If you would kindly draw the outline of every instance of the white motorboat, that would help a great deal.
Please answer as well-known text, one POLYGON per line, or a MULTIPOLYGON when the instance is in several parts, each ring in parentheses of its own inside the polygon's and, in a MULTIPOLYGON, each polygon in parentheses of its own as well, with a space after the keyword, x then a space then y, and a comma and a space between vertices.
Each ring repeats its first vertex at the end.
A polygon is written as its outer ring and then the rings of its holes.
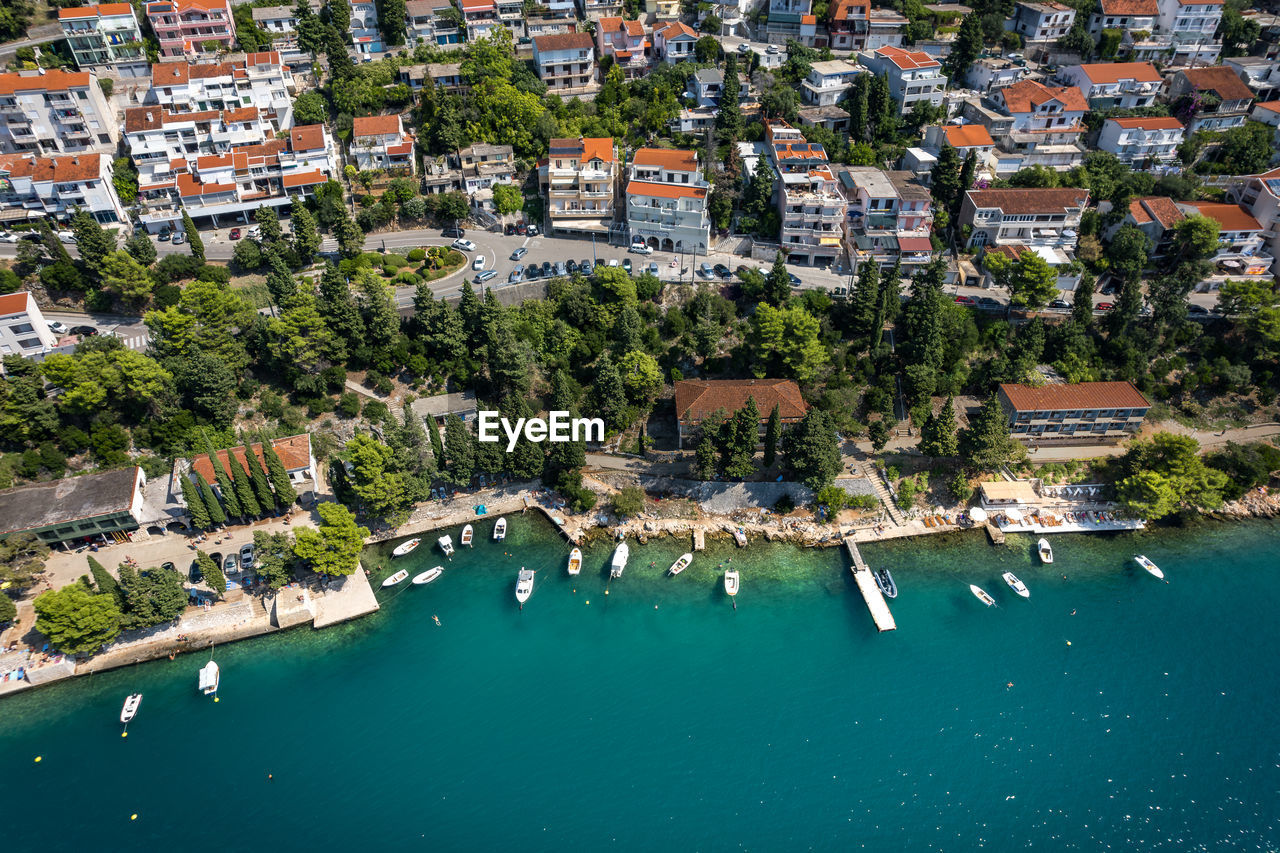
POLYGON ((1135 555, 1134 559, 1137 564, 1151 575, 1159 579, 1165 580, 1164 573, 1157 565, 1144 555, 1135 555))
POLYGON ((518 574, 517 584, 515 592, 516 598, 521 606, 528 600, 531 595, 533 588, 535 573, 534 571, 522 567, 518 574))
POLYGON ((140 693, 138 694, 132 694, 127 697, 123 705, 120 717, 121 723, 127 724, 133 719, 136 714, 143 697, 140 693))
POLYGON ((383 580, 381 586, 384 588, 396 585, 408 578, 409 574, 407 570, 402 569, 383 580))
POLYGON ((507 526, 505 517, 500 517, 496 523, 493 532, 493 541, 503 541, 505 538, 507 526))
POLYGON ((217 692, 220 680, 220 671, 218 665, 211 659, 199 672, 199 690, 205 695, 215 694, 217 692))
POLYGON ((980 587, 971 584, 969 588, 973 595, 989 607, 994 605, 995 603, 994 599, 980 587))
POLYGON ((1024 598, 1029 598, 1030 594, 1026 585, 1011 572, 1006 572, 1001 576, 1006 583, 1015 593, 1024 598))
POLYGON ((399 557, 407 555, 416 549, 421 542, 421 538, 413 538, 396 547, 392 552, 392 557, 399 557))
POLYGON ((471 547, 473 538, 473 529, 472 525, 468 524, 463 527, 460 539, 461 545, 467 547, 471 547))
POLYGON ((454 547, 451 538, 447 535, 442 535, 437 541, 440 548, 445 555, 451 558, 454 553, 454 547))
POLYGON ((440 577, 444 571, 442 566, 436 566, 413 577, 412 583, 416 585, 420 585, 429 583, 440 577))
POLYGON ((738 570, 727 570, 724 575, 724 582, 725 592, 730 596, 736 596, 740 585, 740 578, 738 570))
POLYGON ((1052 564, 1054 561, 1053 553, 1049 542, 1044 538, 1040 538, 1037 544, 1037 548, 1040 560, 1044 564, 1052 564))
POLYGON ((690 565, 693 558, 691 553, 685 553, 676 561, 670 566, 668 574, 672 576, 677 575, 690 565))
POLYGON ((567 571, 570 576, 575 576, 580 573, 582 564, 582 553, 580 549, 576 547, 571 550, 568 561, 567 571))
POLYGON ((629 558, 629 547, 625 541, 619 544, 615 550, 611 564, 611 578, 617 578, 621 576, 629 558))

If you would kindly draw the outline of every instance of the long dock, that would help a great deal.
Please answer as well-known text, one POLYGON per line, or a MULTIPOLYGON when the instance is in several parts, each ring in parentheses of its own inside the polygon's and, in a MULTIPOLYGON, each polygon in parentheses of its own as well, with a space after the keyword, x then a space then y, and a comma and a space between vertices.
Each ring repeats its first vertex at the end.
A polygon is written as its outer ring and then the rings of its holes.
POLYGON ((856 582, 877 628, 881 632, 896 630, 896 623, 888 606, 869 568, 860 553, 853 537, 845 537, 844 542, 853 564, 852 570, 856 582))

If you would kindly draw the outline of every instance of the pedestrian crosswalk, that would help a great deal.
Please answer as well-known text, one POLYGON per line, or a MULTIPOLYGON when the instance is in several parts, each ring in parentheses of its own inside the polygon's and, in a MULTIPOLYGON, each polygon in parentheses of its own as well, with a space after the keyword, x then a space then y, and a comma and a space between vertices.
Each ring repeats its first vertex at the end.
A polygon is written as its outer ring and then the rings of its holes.
POLYGON ((118 335, 125 347, 131 350, 145 351, 149 344, 149 334, 143 333, 144 334, 130 336, 118 335))

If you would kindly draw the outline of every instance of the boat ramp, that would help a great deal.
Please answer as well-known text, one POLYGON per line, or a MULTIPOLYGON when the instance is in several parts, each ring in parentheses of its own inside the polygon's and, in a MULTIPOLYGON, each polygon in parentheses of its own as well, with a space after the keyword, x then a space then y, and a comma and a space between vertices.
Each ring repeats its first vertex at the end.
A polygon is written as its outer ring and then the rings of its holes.
POLYGON ((853 564, 851 568, 855 579, 878 630, 882 632, 896 630, 896 625, 891 612, 869 568, 861 556, 857 545, 852 536, 843 539, 853 564))

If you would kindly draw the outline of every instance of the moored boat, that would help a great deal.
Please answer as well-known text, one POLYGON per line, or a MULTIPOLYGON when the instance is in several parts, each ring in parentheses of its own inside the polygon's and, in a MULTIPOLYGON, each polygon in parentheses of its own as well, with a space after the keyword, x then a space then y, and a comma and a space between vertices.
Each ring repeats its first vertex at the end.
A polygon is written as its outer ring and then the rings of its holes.
POLYGON ((132 720, 136 714, 142 700, 142 693, 129 695, 124 702, 120 717, 120 722, 126 724, 132 720))
POLYGON ((973 595, 989 607, 994 605, 995 603, 994 599, 980 587, 971 584, 969 588, 973 595))
POLYGON ((1052 549, 1047 539, 1041 537, 1037 544, 1037 549, 1040 561, 1044 564, 1052 564, 1054 560, 1052 549))
POLYGON ((200 691, 205 695, 213 694, 217 692, 220 681, 220 671, 216 662, 210 660, 205 666, 200 669, 199 674, 198 686, 200 691))
POLYGON ((472 525, 468 524, 464 526, 461 535, 460 540, 461 546, 471 547, 473 538, 473 529, 472 525))
POLYGON ((568 560, 567 571, 569 575, 574 576, 580 573, 582 562, 582 553, 580 549, 576 547, 571 550, 568 560))
POLYGON ((454 547, 451 538, 447 535, 442 535, 437 541, 440 548, 445 555, 451 558, 454 553, 454 547))
POLYGON ((436 566, 415 576, 412 581, 413 584, 418 585, 429 583, 440 577, 443 572, 443 566, 436 566))
POLYGON ((408 570, 402 569, 383 580, 381 586, 385 588, 399 584, 409 576, 408 570))
POLYGON ((895 583, 888 569, 880 569, 873 572, 873 576, 879 589, 886 598, 893 599, 897 597, 898 591, 895 583))
POLYGON ((1015 593, 1024 598, 1029 598, 1030 594, 1026 585, 1011 572, 1006 572, 1001 575, 1006 583, 1015 593))
POLYGON ((685 553, 669 567, 668 575, 673 576, 677 575, 690 565, 693 558, 691 553, 685 553))
POLYGON ((521 607, 528 600, 532 592, 534 581, 535 571, 522 567, 518 574, 515 596, 521 607))
POLYGON ((621 577, 629 556, 629 547, 625 541, 619 544, 615 550, 611 563, 610 573, 612 578, 616 578, 621 577))
POLYGON ((493 541, 502 541, 505 539, 507 524, 505 517, 500 517, 496 523, 493 532, 493 541))
POLYGON ((1152 561, 1144 555, 1135 555, 1134 559, 1137 564, 1151 575, 1159 579, 1165 580, 1163 571, 1152 561))
POLYGON ((392 557, 399 557, 407 555, 417 548, 421 542, 421 538, 413 538, 396 547, 392 552, 392 557))
POLYGON ((740 585, 740 578, 738 570, 727 570, 724 575, 724 582, 725 592, 730 596, 736 596, 740 585))
POLYGON ((740 547, 746 547, 748 543, 747 537, 744 528, 738 527, 733 533, 736 544, 740 547))

